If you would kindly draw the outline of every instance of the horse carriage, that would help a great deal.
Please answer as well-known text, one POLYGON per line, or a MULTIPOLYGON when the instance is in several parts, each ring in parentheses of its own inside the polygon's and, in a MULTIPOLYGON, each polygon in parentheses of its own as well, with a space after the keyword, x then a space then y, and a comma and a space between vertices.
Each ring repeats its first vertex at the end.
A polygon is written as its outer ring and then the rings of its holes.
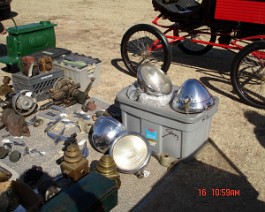
POLYGON ((214 47, 219 47, 232 50, 236 52, 230 71, 231 82, 235 91, 244 102, 252 106, 259 108, 265 108, 265 30, 265 1, 261 0, 202 0, 201 2, 193 0, 152 0, 153 8, 160 13, 152 22, 155 26, 146 24, 138 24, 133 26, 127 30, 122 39, 121 46, 121 55, 126 67, 132 75, 136 75, 137 71, 139 65, 145 62, 149 62, 154 64, 165 72, 167 72, 170 66, 172 58, 172 47, 177 45, 180 50, 189 55, 202 55, 209 51, 214 47), (166 30, 162 33, 156 26, 166 30), (163 18, 167 20, 167 24, 164 24, 163 18))

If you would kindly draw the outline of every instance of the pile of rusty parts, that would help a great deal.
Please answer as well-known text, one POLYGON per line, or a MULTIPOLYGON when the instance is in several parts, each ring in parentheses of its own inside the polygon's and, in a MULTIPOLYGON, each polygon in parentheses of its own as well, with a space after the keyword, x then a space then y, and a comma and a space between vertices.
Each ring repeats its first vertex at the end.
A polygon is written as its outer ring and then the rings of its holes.
MULTIPOLYGON (((0 211, 8 211, 16 209, 17 205, 22 205, 25 209, 30 210, 39 209, 53 196, 59 194, 63 187, 56 183, 56 180, 65 179, 68 186, 72 184, 73 188, 78 181, 87 177, 87 182, 81 181, 85 184, 99 174, 107 179, 111 181, 108 190, 110 196, 117 199, 117 191, 121 186, 120 177, 116 165, 112 157, 104 154, 95 167, 90 168, 88 158, 89 154, 87 138, 78 142, 76 132, 70 136, 63 135, 67 124, 72 124, 79 129, 81 133, 89 134, 94 123, 99 116, 112 116, 106 110, 98 110, 95 101, 90 100, 89 92, 93 85, 95 78, 91 78, 89 83, 84 91, 80 90, 80 84, 68 77, 60 77, 54 81, 52 88, 47 91, 49 95, 48 101, 42 102, 38 101, 34 92, 30 90, 21 90, 17 91, 10 83, 12 78, 4 75, 3 83, 0 87, 0 95, 5 98, 0 98, 0 105, 2 112, 0 119, 1 130, 6 130, 7 135, 2 135, 2 146, 0 146, 0 159, 8 158, 13 163, 19 162, 20 158, 30 154, 37 154, 45 157, 46 153, 37 149, 31 148, 22 140, 18 140, 15 138, 31 137, 30 126, 38 127, 45 124, 45 120, 49 122, 45 128, 44 133, 53 140, 55 145, 59 142, 63 142, 63 156, 55 161, 60 168, 61 174, 56 179, 43 177, 44 173, 42 167, 34 165, 21 176, 19 180, 14 181, 10 180, 12 173, 0 166, 0 211), (74 110, 72 115, 78 119, 75 122, 65 118, 70 114, 65 114, 65 108, 76 104, 80 104, 80 111, 74 110), (64 126, 59 133, 54 133, 53 129, 61 123, 64 126), (23 151, 13 150, 13 145, 19 145, 24 149, 23 151), (33 189, 38 189, 38 194, 33 193, 33 189), (94 114, 89 116, 87 112, 94 114), (95 176, 90 173, 97 173, 95 176)), ((53 62, 51 57, 47 56, 41 57, 37 59, 31 56, 26 56, 21 58, 21 73, 29 79, 31 79, 45 72, 53 73, 53 62)), ((103 194, 105 191, 99 189, 103 194)))
POLYGON ((36 62, 36 59, 32 56, 25 56, 21 58, 22 68, 21 72, 25 75, 29 77, 38 75, 39 74, 42 72, 48 72, 52 70, 53 68, 52 58, 48 56, 40 57, 36 62))

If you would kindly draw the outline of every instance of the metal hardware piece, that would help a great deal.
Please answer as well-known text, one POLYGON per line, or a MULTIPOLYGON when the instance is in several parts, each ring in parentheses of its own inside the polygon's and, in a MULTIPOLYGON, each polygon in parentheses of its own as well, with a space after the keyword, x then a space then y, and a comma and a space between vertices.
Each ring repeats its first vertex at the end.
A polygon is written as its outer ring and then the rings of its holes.
POLYGON ((9 150, 8 152, 8 148, 7 150, 4 146, 0 146, 0 159, 1 159, 5 158, 8 154, 9 150))
POLYGON ((36 154, 36 153, 41 156, 42 156, 46 155, 46 152, 40 151, 36 149, 30 149, 29 147, 25 147, 24 151, 23 156, 25 156, 29 154, 36 154))
POLYGON ((62 173, 66 175, 72 179, 73 181, 77 181, 78 180, 85 175, 89 173, 89 169, 88 160, 84 158, 77 144, 70 144, 66 149, 64 153, 64 160, 60 165, 62 173))
POLYGON ((103 155, 98 162, 96 166, 95 171, 105 176, 106 177, 115 181, 117 186, 117 189, 119 189, 121 185, 120 176, 120 175, 117 170, 117 167, 112 157, 108 155, 103 155))
POLYGON ((91 111, 95 111, 97 107, 94 101, 92 102, 90 101, 86 103, 87 104, 82 105, 82 110, 85 112, 91 111))
POLYGON ((57 105, 59 104, 63 104, 67 106, 70 106, 76 103, 84 104, 85 103, 88 96, 86 93, 79 90, 80 86, 80 84, 79 83, 75 84, 73 80, 70 78, 66 77, 62 77, 58 79, 57 79, 54 84, 52 89, 49 91, 51 96, 51 99, 55 102, 53 103, 57 105))
POLYGON ((14 163, 18 162, 21 157, 21 153, 17 150, 12 151, 9 155, 9 160, 14 163))
POLYGON ((12 107, 16 112, 18 114, 25 116, 32 114, 37 108, 38 107, 37 100, 32 96, 32 92, 28 90, 21 90, 14 95, 12 99, 12 107))
POLYGON ((12 173, 10 172, 6 169, 0 166, 0 182, 4 182, 9 180, 12 176, 12 173))
POLYGON ((8 132, 13 136, 25 136, 29 137, 30 136, 30 132, 24 117, 21 115, 16 114, 16 113, 13 109, 9 108, 7 108, 3 110, 2 120, 8 132))
POLYGON ((60 118, 59 116, 55 121, 51 123, 46 127, 44 131, 45 133, 55 128, 57 124, 61 122, 63 118, 65 118, 66 115, 60 114, 60 118))
POLYGON ((85 120, 89 120, 91 117, 87 114, 81 111, 82 112, 76 112, 78 111, 74 110, 73 114, 84 119, 85 120))
POLYGON ((65 129, 65 127, 63 127, 63 129, 57 134, 53 133, 49 131, 47 133, 48 136, 53 139, 55 144, 58 144, 59 141, 65 141, 70 137, 63 136, 65 129))

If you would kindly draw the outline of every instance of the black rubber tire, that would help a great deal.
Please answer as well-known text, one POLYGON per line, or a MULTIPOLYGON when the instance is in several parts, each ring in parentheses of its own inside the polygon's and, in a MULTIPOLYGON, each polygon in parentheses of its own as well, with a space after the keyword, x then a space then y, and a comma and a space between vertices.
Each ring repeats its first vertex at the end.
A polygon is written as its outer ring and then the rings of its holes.
POLYGON ((155 65, 166 73, 170 66, 172 58, 172 54, 170 46, 167 39, 161 31, 153 26, 145 24, 139 24, 133 26, 127 30, 123 37, 121 42, 121 46, 120 50, 122 59, 126 67, 129 71, 131 75, 136 76, 139 65, 145 62, 150 62, 155 65), (161 47, 158 51, 151 51, 146 49, 156 40, 158 40, 161 47), (141 44, 141 46, 138 45, 141 44))
MULTIPOLYGON (((178 44, 179 49, 185 53, 191 55, 198 55, 196 56, 202 55, 206 53, 212 49, 214 47, 211 45, 206 45, 194 43, 190 41, 191 42, 187 45, 184 43, 188 41, 187 39, 178 44), (200 47, 198 48, 200 49, 196 49, 196 48, 200 47), (194 47, 195 49, 193 49, 194 47), (192 46, 189 46, 190 45, 192 46)), ((209 39, 206 40, 202 39, 201 40, 214 43, 216 40, 216 36, 212 31, 210 28, 205 28, 205 30, 209 31, 210 35, 209 39)), ((202 35, 204 34, 200 33, 197 33, 198 29, 193 30, 195 31, 189 32, 189 34, 193 34, 193 36, 202 35)), ((204 25, 203 27, 205 27, 204 25)), ((200 40, 199 38, 198 40, 200 40)), ((191 39, 191 36, 190 37, 191 39)))
POLYGON ((262 51, 263 58, 265 54, 265 41, 259 41, 250 44, 244 47, 234 58, 232 64, 232 68, 230 73, 231 81, 234 90, 237 94, 245 103, 249 105, 257 108, 261 108, 265 109, 265 67, 264 62, 265 64, 265 59, 260 59, 257 51, 262 51), (253 57, 252 53, 256 53, 257 55, 253 57))

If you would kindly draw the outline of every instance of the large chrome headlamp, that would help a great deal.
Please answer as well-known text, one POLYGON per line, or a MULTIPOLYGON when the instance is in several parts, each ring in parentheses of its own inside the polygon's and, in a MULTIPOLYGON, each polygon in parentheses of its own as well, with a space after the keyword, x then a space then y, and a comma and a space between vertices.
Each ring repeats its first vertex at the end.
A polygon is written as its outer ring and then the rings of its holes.
POLYGON ((140 66, 139 67, 137 73, 137 78, 138 86, 146 93, 151 95, 158 96, 167 95, 171 93, 173 87, 171 81, 167 75, 160 69, 151 64, 147 63, 145 63, 140 66))
POLYGON ((150 159, 151 155, 150 145, 148 140, 143 136, 140 134, 136 132, 124 132, 119 136, 118 136, 112 144, 109 151, 110 156, 112 157, 116 164, 119 171, 123 173, 134 174, 141 170, 146 166, 150 159))
POLYGON ((120 133, 126 130, 126 129, 119 121, 112 117, 106 116, 100 116, 95 122, 92 129, 91 139, 91 143, 93 147, 97 150, 102 153, 104 153, 108 151, 112 143, 120 133))

